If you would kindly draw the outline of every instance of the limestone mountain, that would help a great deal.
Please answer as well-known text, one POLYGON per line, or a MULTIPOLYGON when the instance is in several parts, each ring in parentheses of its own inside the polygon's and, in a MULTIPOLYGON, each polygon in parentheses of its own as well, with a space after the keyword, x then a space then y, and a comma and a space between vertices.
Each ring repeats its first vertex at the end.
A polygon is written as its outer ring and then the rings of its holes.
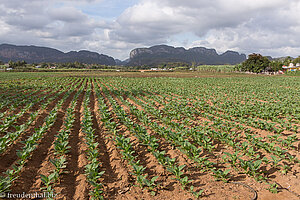
POLYGON ((0 60, 4 62, 15 61, 20 61, 24 60, 28 63, 34 63, 51 62, 60 63, 69 62, 73 62, 77 61, 83 63, 92 64, 115 65, 116 63, 112 57, 94 52, 84 50, 78 51, 72 51, 65 53, 61 51, 51 48, 47 47, 29 46, 19 46, 8 44, 0 44, 0 60))
POLYGON ((149 48, 139 48, 135 49, 130 52, 130 60, 127 65, 135 66, 142 65, 147 65, 152 66, 163 63, 172 62, 182 62, 192 64, 192 63, 201 64, 214 65, 231 64, 235 64, 243 62, 246 58, 246 54, 240 54, 234 51, 227 51, 224 53, 219 55, 215 49, 208 49, 204 47, 196 47, 188 49, 181 47, 174 47, 166 45, 156 45, 158 46, 153 46, 149 48))

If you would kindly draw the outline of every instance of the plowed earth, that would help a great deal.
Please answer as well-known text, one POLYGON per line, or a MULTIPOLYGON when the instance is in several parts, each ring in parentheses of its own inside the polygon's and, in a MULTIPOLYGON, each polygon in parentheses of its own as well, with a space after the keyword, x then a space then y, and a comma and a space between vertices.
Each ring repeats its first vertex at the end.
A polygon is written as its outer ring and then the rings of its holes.
MULTIPOLYGON (((133 106, 142 111, 155 123, 162 127, 168 128, 175 132, 174 127, 170 127, 167 123, 150 112, 148 105, 162 112, 164 116, 168 117, 168 111, 164 107, 171 102, 180 99, 190 100, 179 92, 171 96, 169 92, 164 93, 163 85, 158 85, 156 90, 146 90, 145 88, 135 91, 132 86, 124 83, 135 79, 112 77, 113 78, 86 77, 82 74, 78 77, 68 77, 69 83, 65 82, 66 86, 77 86, 64 101, 57 113, 57 117, 53 125, 38 142, 38 147, 34 150, 16 179, 10 187, 10 194, 44 192, 40 174, 49 175, 54 168, 50 161, 55 157, 54 150, 54 141, 59 131, 64 128, 64 122, 66 113, 76 92, 83 86, 83 92, 78 95, 74 112, 75 117, 69 138, 70 151, 66 153, 66 172, 61 175, 59 181, 53 184, 56 199, 90 199, 90 191, 92 187, 87 180, 84 167, 89 163, 86 152, 88 148, 84 136, 81 125, 84 113, 83 103, 88 85, 91 87, 89 109, 91 113, 94 132, 99 152, 98 160, 101 165, 101 171, 105 171, 99 180, 103 185, 103 199, 146 199, 168 200, 197 199, 194 195, 189 192, 189 187, 193 186, 195 191, 204 190, 199 199, 233 199, 249 199, 278 200, 287 199, 292 200, 300 199, 300 170, 299 163, 295 163, 284 160, 280 161, 281 166, 285 164, 291 168, 283 175, 281 167, 275 167, 270 164, 262 165, 259 171, 266 171, 267 182, 277 184, 277 190, 275 194, 267 190, 270 186, 266 183, 257 181, 237 166, 238 170, 223 160, 224 152, 234 153, 235 149, 213 138, 214 148, 212 152, 203 149, 201 157, 207 156, 210 161, 215 163, 215 169, 230 169, 230 176, 226 182, 216 180, 211 171, 202 169, 182 151, 167 138, 163 137, 131 112, 130 107, 133 106), (155 194, 151 194, 146 187, 142 188, 138 186, 136 179, 132 172, 132 167, 122 155, 114 140, 114 136, 101 120, 101 114, 99 110, 99 100, 96 94, 96 86, 100 88, 100 93, 111 114, 112 120, 118 124, 119 133, 130 139, 136 160, 145 168, 144 173, 150 178, 157 176, 155 194), (177 165, 185 165, 184 173, 191 182, 184 188, 171 172, 167 170, 166 166, 161 165, 158 160, 120 120, 114 111, 111 98, 126 112, 128 118, 135 124, 144 127, 148 133, 158 139, 158 150, 165 151, 165 155, 176 159, 177 165), (89 80, 83 85, 84 79, 89 80)), ((42 126, 49 113, 64 96, 64 92, 48 105, 44 111, 40 112, 35 120, 0 156, 0 171, 5 178, 4 172, 12 167, 18 160, 17 152, 25 145, 21 142, 26 140, 38 127, 42 126)), ((191 118, 179 112, 181 118, 173 121, 187 129, 205 124, 213 124, 212 120, 202 115, 191 118), (184 122, 186 118, 192 124, 188 127, 184 122)), ((298 137, 290 148, 279 146, 295 158, 300 159, 299 150, 299 141, 300 133, 296 131, 284 131, 283 138, 293 134, 298 137)), ((261 137, 267 142, 267 135, 274 135, 274 132, 255 128, 241 122, 240 125, 255 131, 256 137, 261 137)), ((14 124, 19 125, 29 117, 29 113, 38 110, 43 102, 37 104, 27 113, 14 124)), ((257 154, 269 158, 271 154, 257 147, 257 154)), ((50 84, 55 85, 56 79, 52 77, 47 77, 50 84)), ((197 147, 203 148, 190 137, 189 141, 197 147)), ((241 130, 241 141, 246 141, 243 130, 241 130)), ((139 81, 150 80, 151 73, 148 78, 139 78, 139 81)), ((299 120, 293 120, 294 124, 299 127, 299 120)), ((207 99, 207 106, 215 105, 207 99)), ((185 79, 176 74, 173 78, 185 79)), ((245 154, 240 158, 250 159, 245 154)), ((181 89, 189 86, 177 85, 181 89)), ((126 73, 126 76, 130 77, 135 75, 126 73)), ((4 88, 1 88, 0 93, 5 93, 4 88)), ((230 81, 230 76, 226 75, 225 77, 230 81)), ((67 78, 60 75, 59 79, 67 78)), ((294 93, 300 92, 298 88, 294 93)), ((237 122, 224 119, 224 121, 237 122)), ((155 82, 157 78, 152 78, 155 82)), ((190 103, 188 106, 193 107, 190 103)))

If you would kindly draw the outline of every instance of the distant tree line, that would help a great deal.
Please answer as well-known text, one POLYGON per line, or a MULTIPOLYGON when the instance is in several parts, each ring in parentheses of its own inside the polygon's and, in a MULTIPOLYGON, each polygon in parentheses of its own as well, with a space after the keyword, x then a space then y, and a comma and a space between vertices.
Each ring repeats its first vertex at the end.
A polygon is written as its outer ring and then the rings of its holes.
POLYGON ((24 61, 15 61, 17 62, 9 61, 8 64, 10 68, 11 68, 26 67, 26 63, 27 65, 26 61, 22 60, 24 61))
POLYGON ((155 63, 147 65, 142 65, 138 66, 140 65, 134 66, 127 66, 127 68, 130 67, 130 68, 138 70, 143 69, 157 68, 162 69, 178 68, 183 69, 189 69, 191 65, 189 63, 181 62, 164 62, 162 63, 155 63))
POLYGON ((77 68, 79 69, 84 68, 87 66, 82 63, 76 61, 74 62, 58 63, 46 63, 34 64, 35 66, 39 65, 42 68, 48 68, 52 67, 61 68, 77 68))
POLYGON ((282 66, 285 65, 287 66, 288 65, 291 63, 297 64, 295 63, 300 63, 300 56, 297 58, 293 60, 291 57, 287 57, 284 59, 271 60, 271 62, 267 57, 260 55, 262 54, 256 54, 254 53, 249 55, 247 60, 246 60, 242 63, 235 66, 235 70, 238 71, 248 72, 259 73, 266 71, 271 72, 276 72, 280 70, 282 70, 282 66))
POLYGON ((157 65, 158 68, 179 68, 177 67, 184 68, 190 68, 191 65, 189 63, 181 62, 169 62, 167 63, 162 63, 157 65))

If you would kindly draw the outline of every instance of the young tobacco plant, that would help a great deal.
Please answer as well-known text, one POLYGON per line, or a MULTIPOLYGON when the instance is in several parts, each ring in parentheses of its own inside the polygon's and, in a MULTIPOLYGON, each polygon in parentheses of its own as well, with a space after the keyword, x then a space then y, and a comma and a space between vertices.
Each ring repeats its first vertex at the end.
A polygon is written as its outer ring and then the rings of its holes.
POLYGON ((278 184, 274 183, 267 183, 269 184, 269 188, 266 189, 268 190, 272 193, 273 193, 277 194, 278 192, 278 188, 279 188, 278 184))
POLYGON ((215 177, 215 180, 220 181, 220 180, 226 183, 227 182, 228 182, 230 178, 230 174, 228 173, 232 170, 231 169, 227 169, 224 171, 220 169, 216 170, 212 169, 210 170, 214 173, 211 175, 215 177))
POLYGON ((198 191, 199 192, 194 191, 194 186, 191 186, 190 188, 190 192, 197 198, 195 199, 199 199, 202 194, 203 194, 204 190, 203 189, 198 191))

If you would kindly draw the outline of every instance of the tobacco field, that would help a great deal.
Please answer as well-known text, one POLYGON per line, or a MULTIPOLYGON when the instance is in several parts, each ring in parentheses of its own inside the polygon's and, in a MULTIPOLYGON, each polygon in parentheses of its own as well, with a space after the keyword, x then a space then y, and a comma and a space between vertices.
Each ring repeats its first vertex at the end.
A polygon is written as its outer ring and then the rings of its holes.
POLYGON ((185 78, 175 77, 139 77, 103 76, 95 74, 57 73, 1 73, 0 78, 0 193, 22 193, 47 192, 54 195, 53 199, 222 199, 287 199, 291 200, 300 198, 300 97, 300 81, 298 77, 280 76, 209 76, 185 78))

